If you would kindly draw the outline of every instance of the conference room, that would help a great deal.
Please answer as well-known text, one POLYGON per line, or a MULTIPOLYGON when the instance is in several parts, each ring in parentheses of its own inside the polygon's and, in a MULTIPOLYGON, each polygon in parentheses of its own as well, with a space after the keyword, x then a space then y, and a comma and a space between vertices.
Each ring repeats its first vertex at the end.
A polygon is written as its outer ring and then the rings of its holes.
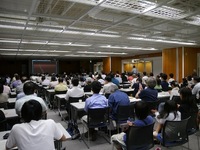
MULTIPOLYGON (((102 73, 106 74, 112 73, 121 75, 124 72, 127 76, 135 66, 142 77, 144 71, 149 76, 152 72, 155 77, 161 73, 167 74, 169 80, 169 74, 173 73, 175 81, 181 84, 185 78, 194 74, 200 77, 200 9, 200 1, 196 0, 94 0, 20 0, 16 1, 12 0, 0 0, 0 63, 2 64, 0 68, 0 76, 8 76, 12 78, 16 72, 21 76, 25 76, 30 77, 49 74, 49 78, 52 74, 59 75, 67 75, 71 77, 74 74, 85 75, 102 73)), ((68 124, 62 114, 66 115, 66 110, 60 112, 60 101, 63 97, 59 97, 54 90, 42 88, 42 96, 48 104, 53 101, 52 109, 48 110, 47 117, 61 123, 66 130, 68 124)), ((87 149, 81 140, 71 140, 63 142, 62 148, 71 149, 87 149)), ((102 139, 90 143, 90 149, 112 149, 112 144, 106 143, 102 139)), ((195 133, 194 135, 189 136, 189 145, 190 149, 198 149, 199 142, 195 133)), ((132 104, 135 100, 131 94, 134 89, 121 85, 120 90, 128 94, 132 104)), ((9 95, 9 108, 14 109, 16 91, 11 91, 9 95)), ((158 96, 169 97, 164 92, 158 96)), ((152 149, 158 147, 165 148, 160 145, 155 145, 152 149)), ((182 148, 187 149, 187 142, 182 148)), ((92 94, 85 93, 88 97, 92 94)), ((79 125, 82 127, 79 119, 79 125)))

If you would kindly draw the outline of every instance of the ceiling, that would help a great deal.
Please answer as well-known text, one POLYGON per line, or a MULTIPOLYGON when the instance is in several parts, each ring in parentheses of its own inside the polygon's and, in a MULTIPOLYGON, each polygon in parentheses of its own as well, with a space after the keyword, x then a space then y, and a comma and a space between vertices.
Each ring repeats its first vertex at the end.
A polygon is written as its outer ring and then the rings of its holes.
POLYGON ((180 47, 184 46, 191 47, 200 47, 200 0, 0 0, 0 57, 23 58, 43 58, 65 59, 72 58, 76 59, 87 58, 93 59, 111 56, 116 57, 123 57, 132 56, 140 54, 144 54, 161 52, 163 48, 180 47))

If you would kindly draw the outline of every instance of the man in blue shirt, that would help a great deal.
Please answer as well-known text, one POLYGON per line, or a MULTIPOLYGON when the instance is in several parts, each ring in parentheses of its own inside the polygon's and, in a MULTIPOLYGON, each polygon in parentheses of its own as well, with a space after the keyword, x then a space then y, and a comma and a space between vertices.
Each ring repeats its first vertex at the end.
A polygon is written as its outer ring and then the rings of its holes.
POLYGON ((130 101, 128 95, 126 93, 122 92, 119 89, 118 91, 118 86, 116 85, 111 85, 113 90, 111 95, 109 96, 108 100, 108 104, 110 108, 111 118, 114 120, 116 120, 117 110, 119 105, 130 105, 130 101))
MULTIPOLYGON (((91 85, 93 93, 95 93, 92 96, 86 99, 85 104, 84 110, 87 112, 89 108, 104 108, 108 106, 108 101, 105 96, 104 96, 100 94, 99 93, 101 89, 101 83, 97 81, 93 81, 91 85)), ((91 135, 90 134, 91 139, 90 140, 94 141, 96 140, 96 136, 94 128, 89 128, 89 132, 91 135)), ((82 117, 82 121, 85 122, 87 122, 87 115, 86 115, 82 117)), ((87 133, 85 133, 86 138, 87 137, 87 133)))
POLYGON ((151 102, 157 101, 158 99, 157 100, 158 95, 158 91, 153 88, 156 86, 156 81, 153 77, 149 77, 147 80, 147 88, 145 89, 142 88, 142 86, 140 86, 138 91, 135 97, 138 98, 142 99, 142 101, 151 102))

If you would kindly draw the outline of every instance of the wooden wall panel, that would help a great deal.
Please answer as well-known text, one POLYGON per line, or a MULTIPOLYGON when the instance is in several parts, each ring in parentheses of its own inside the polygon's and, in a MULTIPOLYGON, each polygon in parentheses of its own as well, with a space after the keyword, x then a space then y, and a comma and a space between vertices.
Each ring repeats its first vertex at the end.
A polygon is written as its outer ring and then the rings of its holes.
MULTIPOLYGON (((182 61, 182 48, 180 48, 182 47, 178 48, 178 73, 179 71, 178 76, 178 81, 177 79, 178 82, 182 82, 182 64, 183 66, 182 61)), ((176 79, 176 78, 175 77, 175 79, 176 79)))
POLYGON ((200 48, 196 48, 186 47, 184 49, 184 74, 185 76, 192 75, 194 69, 197 69, 197 53, 200 53, 200 48))
POLYGON ((121 57, 111 57, 111 71, 115 73, 115 72, 119 71, 117 72, 121 73, 121 67, 122 69, 121 64, 121 57))
POLYGON ((103 58, 103 70, 105 73, 109 73, 111 70, 110 71, 111 65, 111 58, 109 57, 105 58, 103 58))
POLYGON ((135 65, 138 70, 138 72, 143 72, 144 70, 144 63, 142 62, 138 62, 140 63, 136 63, 135 65))
POLYGON ((176 79, 176 48, 171 48, 169 49, 165 49, 162 51, 163 65, 163 70, 162 72, 167 74, 169 78, 169 74, 172 73, 174 74, 174 78, 176 79))
POLYGON ((124 64, 124 71, 127 72, 131 72, 132 70, 133 65, 131 64, 124 64))
POLYGON ((148 75, 151 71, 152 73, 152 62, 145 62, 145 70, 147 73, 148 75))

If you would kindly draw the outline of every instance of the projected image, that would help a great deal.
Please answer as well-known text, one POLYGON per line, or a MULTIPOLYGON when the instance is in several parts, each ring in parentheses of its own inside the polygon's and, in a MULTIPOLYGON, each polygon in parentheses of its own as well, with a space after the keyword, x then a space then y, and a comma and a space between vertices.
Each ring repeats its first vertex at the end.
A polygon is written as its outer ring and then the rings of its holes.
POLYGON ((32 60, 32 73, 47 73, 51 74, 53 73, 57 73, 57 61, 45 60, 32 60))

